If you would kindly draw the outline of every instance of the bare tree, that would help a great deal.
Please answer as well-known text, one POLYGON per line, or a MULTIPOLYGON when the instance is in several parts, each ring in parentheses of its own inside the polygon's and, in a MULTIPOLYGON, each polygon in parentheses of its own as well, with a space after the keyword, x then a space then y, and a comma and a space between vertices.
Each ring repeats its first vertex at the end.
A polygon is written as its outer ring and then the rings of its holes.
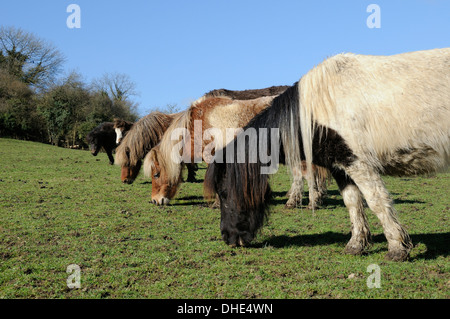
POLYGON ((60 51, 55 48, 52 44, 34 35, 19 28, 2 26, 0 29, 0 66, 25 83, 36 88, 41 89, 45 88, 52 84, 58 74, 65 59, 60 51))
POLYGON ((171 114, 180 112, 183 110, 176 104, 170 103, 165 106, 166 107, 161 107, 159 106, 148 109, 146 111, 148 114, 155 111, 160 112, 166 114, 171 114))
POLYGON ((136 88, 136 83, 132 81, 130 77, 126 74, 120 73, 105 73, 102 77, 94 80, 92 84, 94 89, 106 93, 113 101, 124 101, 129 100, 130 97, 138 95, 136 88))

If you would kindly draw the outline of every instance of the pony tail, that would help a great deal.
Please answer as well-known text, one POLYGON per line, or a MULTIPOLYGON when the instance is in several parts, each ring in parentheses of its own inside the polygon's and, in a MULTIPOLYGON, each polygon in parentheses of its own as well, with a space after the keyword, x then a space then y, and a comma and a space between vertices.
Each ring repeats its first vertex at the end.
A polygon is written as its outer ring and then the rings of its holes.
MULTIPOLYGON (((314 185, 314 177, 312 164, 313 156, 313 140, 315 134, 319 134, 319 141, 324 131, 317 132, 317 119, 328 121, 335 116, 333 112, 334 108, 334 103, 332 98, 333 90, 326 85, 330 70, 322 64, 316 67, 305 75, 298 83, 299 101, 299 121, 304 154, 308 173, 306 178, 309 185, 314 185)), ((311 199, 315 201, 314 194, 311 199)))
MULTIPOLYGON (((315 131, 314 124, 312 117, 312 111, 308 109, 311 106, 306 103, 301 103, 304 101, 300 87, 299 86, 299 117, 301 136, 306 165, 308 174, 306 174, 306 178, 308 185, 314 185, 314 177, 312 163, 312 154, 313 132, 315 131)), ((313 203, 315 200, 315 194, 310 195, 310 199, 313 203)), ((298 85, 300 86, 300 81, 298 85)))
POLYGON ((301 167, 302 160, 301 155, 301 144, 299 126, 300 128, 300 107, 299 84, 295 83, 290 90, 292 91, 287 100, 283 102, 283 113, 281 113, 281 117, 279 122, 281 143, 284 151, 286 164, 289 168, 292 176, 296 176, 296 178, 302 178, 302 170, 297 168, 301 167), (294 169, 296 170, 294 174, 294 169))

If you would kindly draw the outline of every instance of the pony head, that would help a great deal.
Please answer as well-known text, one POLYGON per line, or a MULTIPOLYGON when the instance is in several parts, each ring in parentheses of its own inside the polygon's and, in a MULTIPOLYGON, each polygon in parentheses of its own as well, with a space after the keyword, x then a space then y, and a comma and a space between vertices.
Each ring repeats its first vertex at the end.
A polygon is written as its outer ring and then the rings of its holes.
POLYGON ((142 163, 143 162, 139 161, 135 163, 137 164, 128 166, 124 165, 121 168, 121 181, 126 184, 132 184, 137 177, 139 173, 142 163))
POLYGON ((161 156, 160 148, 157 144, 147 155, 144 160, 144 173, 146 177, 151 177, 152 181, 152 191, 151 198, 153 203, 157 205, 165 205, 169 204, 170 200, 174 197, 181 182, 181 169, 179 172, 175 177, 176 178, 171 177, 167 169, 168 168, 161 156))
POLYGON ((119 119, 115 119, 114 122, 114 128, 116 135, 116 144, 120 144, 121 140, 123 139, 126 133, 130 130, 133 125, 133 123, 131 122, 119 119))
POLYGON ((268 211, 267 203, 271 197, 271 191, 268 181, 268 176, 260 174, 260 166, 256 163, 219 163, 213 162, 208 166, 205 177, 204 184, 205 198, 212 198, 215 194, 219 199, 220 203, 221 217, 220 227, 222 238, 225 243, 233 247, 249 245, 254 238, 266 219, 268 211), (253 184, 249 184, 250 176, 254 180, 258 181, 253 184))
POLYGON ((89 146, 90 151, 93 156, 97 156, 97 155, 101 148, 101 146, 99 142, 99 139, 98 134, 93 134, 96 132, 92 131, 87 135, 86 140, 89 146))

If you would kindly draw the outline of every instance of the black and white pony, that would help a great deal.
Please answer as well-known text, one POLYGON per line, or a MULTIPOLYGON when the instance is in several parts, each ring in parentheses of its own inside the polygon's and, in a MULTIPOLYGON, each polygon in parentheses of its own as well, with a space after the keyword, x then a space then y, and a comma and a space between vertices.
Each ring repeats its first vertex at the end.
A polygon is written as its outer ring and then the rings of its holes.
POLYGON ((133 122, 127 121, 120 119, 116 119, 118 118, 114 119, 114 125, 113 125, 116 135, 116 144, 119 145, 121 141, 125 136, 127 132, 131 129, 134 124, 133 122))
MULTIPOLYGON (((400 223, 389 194, 381 178, 381 174, 398 176, 405 175, 427 174, 448 166, 450 159, 450 48, 385 56, 367 56, 351 54, 340 54, 326 60, 311 70, 283 94, 274 99, 271 106, 258 115, 244 128, 279 128, 280 161, 294 167, 304 159, 308 166, 317 165, 328 168, 336 181, 349 212, 352 226, 352 235, 345 252, 352 254, 361 254, 367 250, 370 239, 370 232, 363 206, 363 196, 382 224, 388 243, 387 259, 399 261, 406 260, 413 245, 407 231, 400 223)), ((220 197, 221 217, 221 230, 223 241, 233 246, 245 246, 251 242, 266 219, 271 192, 269 184, 269 175, 260 173, 263 165, 260 160, 250 163, 247 159, 244 163, 237 161, 235 140, 223 149, 223 159, 230 151, 234 156, 234 162, 209 164, 205 179, 205 194, 216 194, 220 197)), ((251 145, 246 141, 245 153, 254 152, 260 141, 251 145)), ((271 134, 258 134, 258 140, 266 139, 265 144, 271 144, 271 134)))
POLYGON ((114 123, 110 122, 104 122, 99 125, 95 128, 87 135, 86 140, 89 145, 90 150, 93 156, 97 156, 98 153, 101 149, 103 147, 107 155, 109 160, 109 164, 114 165, 114 158, 112 154, 113 150, 117 147, 116 140, 116 133, 114 127, 114 123))

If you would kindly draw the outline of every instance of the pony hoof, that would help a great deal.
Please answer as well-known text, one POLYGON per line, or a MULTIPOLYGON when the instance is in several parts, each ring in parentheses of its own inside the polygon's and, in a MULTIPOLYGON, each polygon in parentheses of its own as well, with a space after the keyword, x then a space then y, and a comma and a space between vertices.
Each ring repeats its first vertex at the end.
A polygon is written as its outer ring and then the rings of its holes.
POLYGON ((285 208, 288 209, 293 209, 298 207, 301 206, 296 204, 298 203, 289 202, 288 201, 285 205, 285 208))
POLYGON ((214 202, 215 203, 211 204, 211 208, 214 209, 220 208, 220 203, 214 202))
POLYGON ((346 246, 345 250, 343 251, 347 254, 356 256, 360 256, 366 253, 366 251, 360 247, 350 246, 346 246))
POLYGON ((389 261, 393 261, 397 262, 406 261, 409 257, 409 252, 405 250, 397 250, 395 251, 390 251, 386 254, 385 259, 389 261))

